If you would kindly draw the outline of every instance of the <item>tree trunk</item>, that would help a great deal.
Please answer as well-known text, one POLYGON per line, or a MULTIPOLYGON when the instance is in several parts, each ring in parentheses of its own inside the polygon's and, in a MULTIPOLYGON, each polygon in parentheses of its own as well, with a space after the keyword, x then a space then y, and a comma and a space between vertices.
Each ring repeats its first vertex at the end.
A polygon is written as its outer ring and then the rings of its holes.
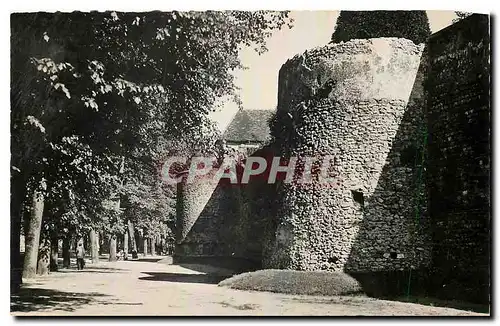
POLYGON ((102 249, 103 251, 103 243, 104 237, 102 232, 99 232, 98 239, 98 254, 101 255, 103 254, 102 249))
POLYGON ((96 247, 95 251, 96 257, 99 257, 100 255, 100 234, 101 233, 97 232, 95 234, 95 239, 96 247))
MULTIPOLYGON (((36 274, 41 226, 44 207, 44 194, 40 191, 36 190, 33 194, 30 220, 26 236, 26 246, 23 270, 23 278, 33 278, 36 274)), ((45 185, 43 180, 41 184, 44 189, 45 185)))
POLYGON ((43 239, 43 240, 39 245, 37 268, 36 273, 39 275, 45 275, 49 274, 50 270, 51 250, 51 243, 47 239, 43 239))
POLYGON ((62 254, 63 256, 63 267, 65 268, 69 268, 70 266, 70 237, 68 234, 63 240, 62 254))
POLYGON ((116 235, 112 235, 110 238, 110 242, 109 257, 109 261, 113 262, 117 261, 116 244, 117 246, 117 237, 116 235))
POLYGON ((15 293, 19 290, 22 283, 22 260, 20 250, 21 225, 22 221, 21 215, 23 212, 23 200, 25 195, 26 187, 25 183, 20 175, 15 175, 11 180, 11 207, 10 218, 11 226, 10 253, 11 275, 10 281, 11 287, 11 293, 15 293))
POLYGON ((136 241, 134 227, 132 221, 129 220, 128 223, 128 232, 131 244, 132 256, 133 259, 137 258, 137 243, 136 241))
POLYGON ((124 245, 124 256, 125 260, 128 260, 129 246, 128 231, 125 231, 124 234, 123 247, 124 245))
MULTIPOLYGON (((117 243, 118 239, 116 234, 112 234, 110 238, 109 260, 110 261, 115 262, 113 261, 117 261, 117 243)), ((123 156, 122 155, 119 173, 123 175, 124 169, 124 165, 125 157, 123 156)), ((121 203, 121 199, 119 194, 118 197, 116 201, 116 205, 117 211, 120 211, 121 203)), ((123 176, 121 179, 121 184, 123 187, 123 176)))
POLYGON ((148 254, 148 238, 144 236, 143 241, 144 248, 143 251, 144 256, 147 256, 148 254))
POLYGON ((99 261, 99 257, 98 240, 98 236, 94 229, 91 229, 89 237, 90 238, 91 256, 92 262, 93 264, 97 264, 99 261))
POLYGON ((156 237, 154 237, 150 239, 151 243, 151 255, 155 256, 156 254, 156 237))
POLYGON ((51 245, 50 260, 50 271, 58 271, 58 256, 59 250, 58 241, 58 237, 56 232, 52 232, 50 244, 51 245))
POLYGON ((20 238, 21 228, 19 216, 16 216, 16 213, 11 212, 11 242, 10 244, 11 248, 10 253, 11 275, 10 279, 11 289, 11 293, 15 293, 19 291, 20 286, 22 282, 22 267, 20 251, 20 238))

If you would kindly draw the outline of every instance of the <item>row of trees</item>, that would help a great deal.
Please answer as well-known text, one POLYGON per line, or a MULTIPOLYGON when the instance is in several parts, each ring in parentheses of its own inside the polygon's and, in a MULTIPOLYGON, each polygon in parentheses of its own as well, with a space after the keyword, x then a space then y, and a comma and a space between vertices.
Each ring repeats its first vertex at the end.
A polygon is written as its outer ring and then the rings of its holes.
POLYGON ((159 12, 139 13, 95 12, 15 14, 11 17, 11 289, 16 290, 21 282, 21 274, 28 279, 36 274, 37 261, 46 240, 51 240, 53 253, 59 239, 63 239, 63 252, 68 252, 70 237, 89 235, 91 244, 96 243, 96 235, 101 229, 109 236, 111 259, 115 259, 117 237, 135 229, 143 229, 151 238, 164 234, 171 228, 175 206, 175 188, 162 183, 159 176, 162 162, 168 155, 187 156, 214 151, 219 135, 207 114, 218 108, 222 97, 235 96, 236 89, 231 71, 243 68, 237 54, 241 46, 254 46, 259 53, 265 51, 265 40, 273 31, 291 23, 287 12, 228 12, 159 12), (20 231, 25 233, 26 245, 24 261, 20 257, 20 231))

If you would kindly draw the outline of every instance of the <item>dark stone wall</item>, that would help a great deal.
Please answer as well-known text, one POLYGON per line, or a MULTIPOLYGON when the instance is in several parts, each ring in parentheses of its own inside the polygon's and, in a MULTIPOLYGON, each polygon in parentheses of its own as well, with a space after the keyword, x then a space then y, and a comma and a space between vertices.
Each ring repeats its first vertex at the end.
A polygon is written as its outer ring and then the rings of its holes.
MULTIPOLYGON (((274 232, 268 231, 276 228, 272 210, 277 206, 274 197, 276 185, 268 185, 265 176, 251 177, 249 184, 231 184, 229 179, 221 179, 219 183, 214 183, 210 177, 205 177, 191 184, 184 182, 178 184, 176 249, 173 262, 182 263, 206 263, 232 269, 236 271, 242 271, 253 270, 261 267, 262 257, 265 245, 273 239, 274 232)), ((263 157, 270 162, 272 157, 268 148, 264 147, 249 155, 263 157)), ((244 158, 248 156, 250 152, 245 149, 237 149, 244 158)), ((243 170, 239 165, 236 171, 240 182, 243 170)))
POLYGON ((204 257, 208 256, 221 257, 240 257, 245 256, 246 236, 248 229, 246 225, 246 217, 240 187, 231 185, 224 182, 214 183, 209 176, 192 184, 180 183, 178 189, 179 197, 177 210, 178 226, 176 256, 189 257, 204 257))
POLYGON ((342 184, 338 189, 294 189, 293 185, 277 184, 269 185, 262 179, 252 180, 249 185, 212 184, 180 185, 178 200, 178 229, 175 259, 179 262, 208 262, 243 271, 263 267, 303 269, 345 270, 357 278, 367 293, 376 296, 411 294, 482 303, 489 302, 490 274, 490 167, 491 159, 490 136, 490 111, 489 16, 473 15, 429 37, 422 58, 414 45, 400 40, 381 39, 347 42, 316 49, 291 59, 280 72, 278 113, 292 114, 296 128, 312 125, 315 118, 325 125, 317 136, 310 139, 311 132, 307 127, 301 135, 284 133, 283 140, 252 155, 268 157, 272 151, 282 155, 314 154, 327 145, 341 150, 334 153, 343 167, 342 184), (309 101, 301 115, 297 111, 298 104, 323 90, 322 85, 334 77, 339 79, 326 99, 309 101), (359 209, 352 190, 358 190, 365 196, 364 207, 359 209), (339 105, 337 100, 355 97, 356 102, 345 100, 346 105, 339 105))
POLYGON ((432 261, 433 273, 430 285, 438 296, 453 299, 482 302, 489 302, 490 242, 490 167, 491 159, 490 136, 490 72, 489 55, 490 51, 489 16, 475 14, 431 36, 428 45, 430 59, 426 85, 428 108, 428 161, 427 168, 429 184, 429 210, 432 226, 432 261))

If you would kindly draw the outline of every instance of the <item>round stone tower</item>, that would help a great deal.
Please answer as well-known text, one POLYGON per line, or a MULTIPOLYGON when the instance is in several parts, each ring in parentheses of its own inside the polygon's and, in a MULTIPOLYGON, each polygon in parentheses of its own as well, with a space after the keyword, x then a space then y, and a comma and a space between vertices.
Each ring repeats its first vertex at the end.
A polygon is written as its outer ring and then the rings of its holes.
POLYGON ((421 61, 423 48, 406 39, 392 38, 377 38, 336 43, 310 50, 287 61, 280 70, 277 117, 277 122, 272 131, 280 155, 287 157, 313 156, 318 157, 331 156, 336 181, 328 185, 316 183, 305 185, 296 183, 284 184, 280 189, 280 206, 274 243, 270 244, 264 266, 270 268, 286 268, 302 270, 367 271, 396 270, 420 267, 428 263, 429 253, 426 237, 425 182, 422 171, 424 142, 423 65, 421 61))

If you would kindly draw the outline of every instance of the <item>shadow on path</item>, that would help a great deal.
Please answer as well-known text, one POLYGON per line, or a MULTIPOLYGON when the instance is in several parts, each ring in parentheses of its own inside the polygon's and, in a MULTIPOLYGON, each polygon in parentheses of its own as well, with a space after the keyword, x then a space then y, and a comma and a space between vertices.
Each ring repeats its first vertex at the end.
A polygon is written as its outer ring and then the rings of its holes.
POLYGON ((11 312, 29 312, 49 309, 56 311, 64 311, 71 312, 85 305, 91 304, 96 301, 96 297, 108 297, 107 295, 93 292, 89 293, 66 292, 49 289, 27 288, 21 288, 19 293, 11 296, 11 312))
POLYGON ((113 271, 99 270, 95 270, 85 269, 83 270, 70 270, 64 271, 54 272, 52 273, 57 273, 68 274, 75 273, 94 274, 115 274, 120 272, 118 271, 113 271))
POLYGON ((161 257, 157 258, 143 258, 133 259, 129 259, 126 261, 133 262, 150 262, 155 263, 165 258, 166 257, 161 257))
POLYGON ((396 297, 380 298, 388 301, 401 302, 407 302, 436 307, 450 308, 467 311, 488 314, 491 312, 490 305, 488 304, 483 304, 473 303, 456 300, 446 300, 428 297, 422 297, 412 296, 410 297, 396 297))
POLYGON ((179 263, 178 266, 188 269, 206 274, 230 277, 236 274, 237 274, 237 272, 231 269, 216 266, 212 265, 199 264, 187 263, 179 263))
POLYGON ((117 273, 127 271, 126 269, 114 268, 102 267, 91 265, 86 265, 86 267, 82 270, 75 269, 71 268, 67 269, 61 269, 56 272, 50 272, 53 273, 67 274, 76 273, 86 273, 84 274, 91 273, 117 273))
POLYGON ((206 274, 187 274, 175 273, 153 272, 143 272, 141 273, 151 275, 144 277, 139 277, 140 280, 155 281, 175 282, 180 283, 198 283, 213 284, 217 284, 221 281, 227 278, 227 276, 214 275, 206 274))

